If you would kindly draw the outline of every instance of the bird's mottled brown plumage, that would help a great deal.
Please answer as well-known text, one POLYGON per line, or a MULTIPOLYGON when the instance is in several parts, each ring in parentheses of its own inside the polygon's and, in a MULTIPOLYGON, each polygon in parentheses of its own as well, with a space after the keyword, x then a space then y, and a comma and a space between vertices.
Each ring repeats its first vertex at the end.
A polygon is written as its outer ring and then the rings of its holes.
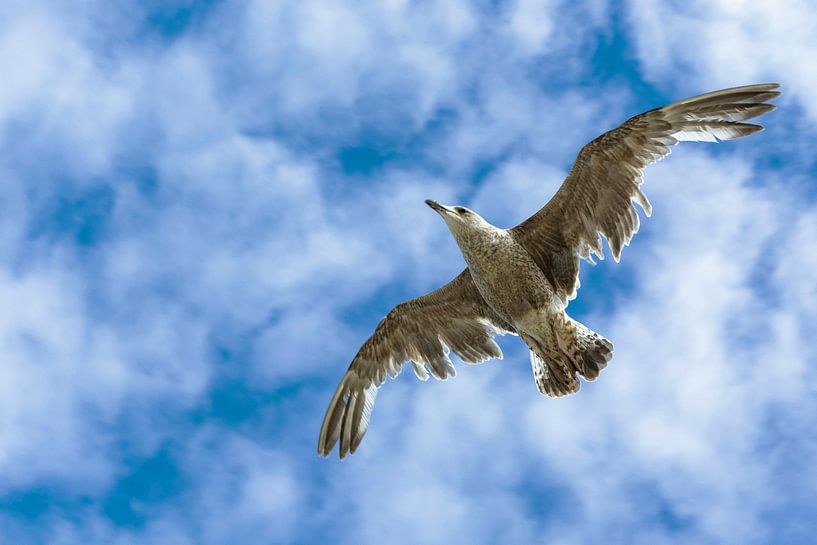
POLYGON ((339 440, 341 458, 357 449, 366 431, 377 391, 388 375, 395 378, 406 361, 411 361, 418 377, 426 381, 429 372, 440 380, 456 374, 448 355, 449 350, 470 364, 502 356, 492 336, 507 333, 518 334, 529 347, 535 381, 541 393, 557 397, 578 391, 578 375, 593 381, 611 358, 612 343, 568 316, 563 310, 578 288, 579 258, 603 257, 600 236, 607 238, 615 261, 637 231, 640 222, 632 201, 637 202, 649 217, 652 208, 640 188, 643 168, 670 153, 670 146, 685 140, 709 141, 728 140, 759 132, 763 127, 743 122, 775 109, 765 102, 779 95, 777 84, 761 84, 722 90, 693 97, 640 114, 585 145, 560 189, 541 210, 512 230, 496 229, 474 213, 460 207, 451 208, 426 201, 445 218, 469 266, 450 283, 433 292, 396 306, 380 323, 356 355, 331 400, 319 436, 318 453, 327 456, 339 440))
POLYGON ((319 443, 327 454, 340 438, 340 457, 356 450, 365 433, 378 388, 385 380, 386 376, 397 377, 406 361, 411 361, 417 377, 425 381, 430 373, 436 378, 442 380, 455 375, 455 369, 448 356, 449 349, 465 362, 475 364, 502 357, 502 352, 493 340, 493 335, 514 332, 513 328, 498 316, 485 302, 477 290, 467 269, 446 285, 430 293, 397 305, 378 325, 373 335, 364 343, 350 365, 333 398, 320 434, 319 443))
POLYGON ((569 298, 575 294, 580 257, 592 261, 594 255, 603 258, 600 234, 606 238, 616 261, 639 227, 639 219, 632 201, 639 204, 647 215, 651 215, 651 205, 641 190, 644 167, 670 154, 670 146, 685 140, 711 141, 728 140, 748 135, 762 130, 761 126, 742 122, 773 110, 774 106, 764 102, 779 96, 778 84, 761 84, 722 90, 690 98, 634 116, 618 127, 601 135, 583 147, 563 184, 550 201, 536 214, 511 230, 531 254, 562 296, 569 298))

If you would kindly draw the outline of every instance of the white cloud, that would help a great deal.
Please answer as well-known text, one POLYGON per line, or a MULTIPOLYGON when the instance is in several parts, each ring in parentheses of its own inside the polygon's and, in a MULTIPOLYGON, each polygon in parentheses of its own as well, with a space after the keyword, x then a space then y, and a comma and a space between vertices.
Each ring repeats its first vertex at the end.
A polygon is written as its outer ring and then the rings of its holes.
POLYGON ((685 90, 694 89, 706 90, 764 81, 778 81, 785 85, 785 92, 795 98, 810 117, 812 124, 817 121, 817 77, 811 68, 817 48, 817 15, 812 2, 805 0, 788 0, 772 3, 759 3, 746 0, 696 1, 679 4, 657 3, 640 0, 632 0, 629 5, 629 16, 636 39, 639 59, 648 77, 655 82, 669 81, 685 90))
MULTIPOLYGON (((543 400, 533 387, 526 353, 517 338, 502 340, 507 360, 476 367, 459 365, 460 376, 447 383, 418 384, 409 374, 384 386, 370 433, 357 456, 345 463, 315 459, 313 443, 330 384, 316 377, 337 377, 373 324, 349 318, 361 305, 388 306, 382 290, 416 295, 449 279, 463 264, 441 221, 421 202, 426 198, 469 204, 499 224, 510 225, 536 210, 555 189, 581 144, 625 118, 630 95, 620 87, 558 89, 532 74, 550 63, 569 74, 588 45, 583 28, 603 23, 606 8, 581 6, 562 16, 559 3, 518 2, 500 9, 463 2, 432 4, 396 0, 377 4, 305 2, 283 6, 258 1, 237 12, 223 5, 183 36, 146 46, 135 40, 150 17, 133 6, 96 18, 90 1, 63 23, 43 12, 5 11, 10 31, 0 38, 0 65, 9 80, 0 91, 1 144, 19 152, 0 158, 0 195, 9 206, 0 219, 0 336, 7 362, 0 371, 0 464, 10 489, 67 481, 68 495, 100 497, 126 469, 111 444, 127 441, 140 456, 150 456, 164 441, 179 442, 178 462, 191 481, 180 497, 149 508, 144 529, 121 529, 93 514, 48 518, 51 542, 219 543, 236 538, 282 542, 343 528, 350 542, 595 542, 599 540, 674 543, 676 534, 701 540, 762 542, 764 513, 778 504, 768 495, 803 486, 779 476, 761 448, 774 407, 809 429, 815 381, 809 379, 817 288, 808 267, 817 263, 810 239, 817 223, 812 205, 756 183, 762 172, 737 156, 715 161, 703 151, 682 151, 648 172, 647 188, 657 211, 623 256, 625 270, 638 276, 634 293, 624 289, 609 313, 599 310, 604 290, 590 282, 580 293, 589 311, 581 318, 616 342, 616 358, 599 380, 568 400, 543 400), (264 413, 265 425, 241 423, 228 430, 197 422, 195 434, 176 436, 191 407, 207 406, 208 388, 223 372, 267 393, 292 387, 264 413), (102 238, 92 248, 76 248, 71 235, 48 237, 32 232, 32 223, 55 221, 50 210, 96 183, 112 186, 112 211, 101 220, 102 238), (370 178, 339 173, 337 149, 365 141, 373 126, 401 159, 387 162, 370 178), (154 177, 145 188, 128 167, 148 165, 154 177), (29 146, 12 138, 21 124, 32 129, 29 146), (236 357, 214 363, 213 345, 236 357), (478 189, 472 183, 482 165, 491 166, 478 189)), ((640 26, 641 60, 653 79, 676 85, 668 66, 679 60, 694 66, 703 87, 730 78, 764 76, 760 61, 717 73, 746 47, 770 64, 781 56, 749 43, 744 19, 733 43, 715 60, 701 61, 673 36, 650 43, 640 26)), ((808 76, 794 61, 781 69, 806 101, 808 76)), ((614 282, 613 263, 604 263, 594 277, 614 282)), ((784 16, 774 33, 808 24, 784 16)), ((777 35, 762 28, 759 40, 767 44, 777 35)), ((793 60, 804 58, 804 46, 793 44, 793 60)), ((722 7, 713 20, 734 15, 722 7)))
POLYGON ((553 19, 552 14, 556 3, 551 0, 519 0, 513 3, 506 25, 509 32, 513 34, 521 47, 528 53, 541 53, 546 45, 553 29, 553 19))
POLYGON ((529 157, 505 163, 483 183, 469 205, 493 224, 507 228, 517 224, 537 212, 557 190, 566 175, 565 171, 556 169, 548 163, 537 158, 529 157))
MULTIPOLYGON (((162 545, 222 544, 238 540, 245 543, 260 540, 267 543, 289 543, 305 528, 299 517, 304 511, 304 494, 291 462, 278 451, 247 440, 229 430, 204 426, 191 438, 184 455, 177 460, 184 479, 193 480, 190 489, 182 493, 179 504, 171 502, 156 504, 131 500, 129 507, 146 515, 144 525, 120 527, 96 513, 84 513, 79 524, 75 516, 56 521, 47 540, 56 544, 95 543, 128 544, 133 542, 162 545)), ((24 542, 31 537, 18 525, 7 525, 11 531, 6 534, 24 542)))
MULTIPOLYGON (((68 278, 30 274, 23 278, 15 278, 3 273, 0 283, 1 308, 0 325, 4 363, 1 381, 2 448, 0 462, 10 478, 6 486, 27 486, 40 474, 55 474, 75 481, 75 485, 96 487, 108 470, 100 447, 105 447, 89 435, 92 427, 85 421, 81 402, 85 388, 83 375, 91 375, 95 384, 115 396, 121 385, 120 361, 112 355, 103 331, 92 333, 83 328, 82 309, 68 278), (89 333, 98 336, 95 343, 86 342, 89 333), (69 475, 62 471, 65 463, 73 469, 69 475)), ((96 400, 87 398, 90 408, 96 400)))
POLYGON ((0 141, 10 149, 18 147, 37 152, 40 157, 51 155, 50 160, 61 162, 65 173, 80 178, 98 175, 110 167, 111 143, 131 112, 131 96, 122 80, 122 75, 115 72, 105 73, 97 66, 92 54, 56 20, 34 10, 33 15, 25 11, 20 17, 11 20, 0 42, 0 66, 6 82, 0 92, 0 122, 18 127, 13 136, 7 130, 0 141))

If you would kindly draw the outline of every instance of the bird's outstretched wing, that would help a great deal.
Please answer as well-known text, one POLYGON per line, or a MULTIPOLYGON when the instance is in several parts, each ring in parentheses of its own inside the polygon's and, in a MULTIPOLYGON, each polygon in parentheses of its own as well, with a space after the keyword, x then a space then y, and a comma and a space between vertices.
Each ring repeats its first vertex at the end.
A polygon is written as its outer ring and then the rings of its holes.
POLYGON ((598 137, 583 147, 562 186, 543 208, 511 231, 530 253, 562 297, 572 298, 578 285, 579 256, 593 262, 592 254, 604 259, 599 233, 606 238, 616 261, 639 227, 639 218, 631 201, 637 202, 649 217, 652 207, 640 189, 644 167, 670 154, 670 147, 681 141, 710 141, 729 140, 749 135, 762 130, 762 126, 743 122, 773 110, 774 106, 765 102, 779 96, 779 85, 773 83, 743 86, 712 92, 689 98, 637 115, 616 128, 598 137))
POLYGON ((427 380, 429 372, 440 380, 455 375, 455 370, 448 356, 449 349, 467 363, 479 363, 492 358, 502 358, 501 350, 493 340, 494 335, 515 331, 484 302, 473 281, 467 268, 452 281, 435 291, 396 306, 380 323, 373 334, 361 347, 341 381, 331 400, 320 431, 318 453, 327 456, 340 439, 340 458, 356 450, 365 434, 378 389, 388 376, 396 377, 406 361, 411 361, 415 372, 420 379, 427 380))

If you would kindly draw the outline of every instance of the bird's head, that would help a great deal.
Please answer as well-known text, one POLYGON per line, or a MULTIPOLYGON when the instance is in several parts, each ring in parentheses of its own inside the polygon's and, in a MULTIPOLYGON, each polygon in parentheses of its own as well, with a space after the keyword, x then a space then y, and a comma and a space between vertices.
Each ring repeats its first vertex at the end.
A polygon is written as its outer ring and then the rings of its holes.
POLYGON ((472 233, 482 232, 493 227, 477 213, 467 208, 460 206, 449 206, 443 205, 432 200, 426 200, 425 203, 439 214, 445 221, 451 232, 458 241, 472 233))

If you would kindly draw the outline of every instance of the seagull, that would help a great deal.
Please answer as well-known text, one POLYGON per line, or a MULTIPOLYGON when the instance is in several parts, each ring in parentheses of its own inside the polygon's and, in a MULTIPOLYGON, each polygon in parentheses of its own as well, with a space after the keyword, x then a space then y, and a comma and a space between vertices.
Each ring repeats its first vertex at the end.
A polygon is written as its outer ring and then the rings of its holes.
POLYGON ((468 265, 455 279, 435 291, 395 306, 380 323, 355 356, 332 397, 319 434, 318 453, 327 457, 339 441, 339 458, 356 451, 367 430, 378 390, 388 376, 395 379, 406 362, 410 362, 417 377, 425 382, 430 374, 441 381, 456 374, 448 353, 452 352, 469 365, 503 357, 494 339, 495 335, 514 334, 528 346, 536 387, 545 396, 560 397, 579 391, 579 377, 592 382, 612 358, 613 343, 567 315, 566 306, 577 295, 580 258, 594 263, 594 256, 604 259, 600 236, 606 239, 615 262, 640 226, 633 200, 650 217, 652 207, 641 189, 644 168, 668 155, 679 141, 715 142, 743 137, 763 130, 760 125, 743 122, 774 110, 775 106, 766 102, 779 96, 779 84, 769 83, 730 88, 695 96, 638 115, 584 145, 557 193, 534 215, 510 230, 493 226, 475 212, 463 206, 447 206, 428 199, 424 202, 443 218, 468 265))

